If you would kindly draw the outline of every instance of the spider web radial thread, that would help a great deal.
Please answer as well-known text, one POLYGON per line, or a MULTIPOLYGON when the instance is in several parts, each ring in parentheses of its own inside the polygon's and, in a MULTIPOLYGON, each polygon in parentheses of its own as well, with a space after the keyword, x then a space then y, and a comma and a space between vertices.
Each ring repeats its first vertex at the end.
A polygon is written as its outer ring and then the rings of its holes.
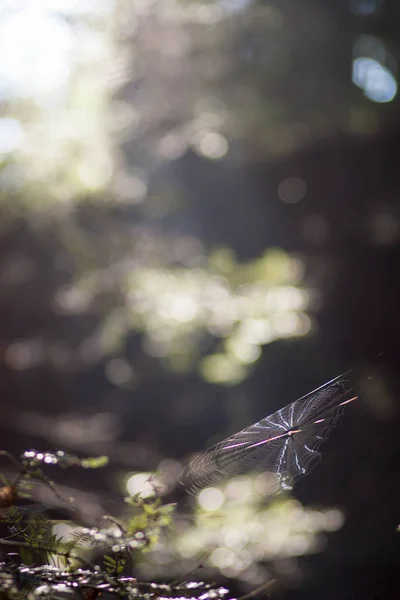
POLYGON ((280 489, 291 489, 298 478, 307 474, 320 460, 320 447, 327 439, 343 413, 346 405, 355 399, 348 372, 339 376, 292 403, 220 442, 195 458, 182 473, 181 481, 190 493, 196 494, 205 487, 221 485, 233 477, 255 471, 268 471, 277 474, 280 489))

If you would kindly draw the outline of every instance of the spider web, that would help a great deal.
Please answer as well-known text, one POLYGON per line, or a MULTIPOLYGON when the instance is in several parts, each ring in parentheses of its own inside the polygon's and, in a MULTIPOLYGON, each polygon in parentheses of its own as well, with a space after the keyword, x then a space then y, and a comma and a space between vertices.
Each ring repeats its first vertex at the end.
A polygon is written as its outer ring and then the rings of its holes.
POLYGON ((320 446, 327 439, 343 413, 346 404, 356 399, 347 372, 267 417, 220 442, 193 460, 183 472, 182 481, 190 493, 196 494, 205 487, 219 485, 232 477, 254 471, 270 471, 277 475, 281 489, 291 489, 295 481, 310 471, 320 460, 320 446))

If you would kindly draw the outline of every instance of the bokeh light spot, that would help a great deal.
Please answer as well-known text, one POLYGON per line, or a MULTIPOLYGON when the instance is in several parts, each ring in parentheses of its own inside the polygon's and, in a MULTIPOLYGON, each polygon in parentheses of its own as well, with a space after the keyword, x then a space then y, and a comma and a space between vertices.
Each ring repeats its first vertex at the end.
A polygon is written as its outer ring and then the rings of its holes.
POLYGON ((252 479, 247 477, 237 477, 231 481, 226 485, 225 490, 226 497, 232 500, 240 500, 240 502, 244 503, 249 500, 252 496, 254 491, 252 479))
POLYGON ((215 566, 221 569, 228 567, 230 567, 234 564, 235 560, 235 554, 229 549, 224 547, 220 547, 215 549, 212 553, 210 558, 210 562, 215 566))
POLYGON ((244 367, 230 356, 221 353, 207 356, 201 361, 200 368, 201 373, 205 380, 214 383, 218 383, 233 384, 237 383, 243 379, 246 373, 244 367))
POLYGON ((33 9, 17 11, 2 22, 0 40, 0 94, 13 95, 44 95, 61 88, 68 82, 71 66, 71 53, 74 43, 71 29, 67 24, 49 13, 33 9))
POLYGON ((335 531, 339 529, 343 526, 344 522, 344 516, 342 512, 338 509, 330 509, 324 513, 324 523, 326 531, 335 531))
POLYGON ((298 177, 289 177, 281 182, 278 187, 278 197, 285 203, 290 204, 294 204, 298 202, 304 198, 306 194, 307 190, 307 186, 304 180, 298 177))
POLYGON ((225 499, 224 494, 220 489, 210 487, 212 488, 206 488, 201 491, 198 497, 198 502, 201 507, 205 510, 211 512, 220 509, 223 504, 225 499))
POLYGON ((132 495, 138 494, 144 498, 151 497, 156 495, 156 490, 161 486, 161 482, 157 479, 156 479, 152 473, 136 473, 129 477, 126 483, 126 488, 129 494, 132 495))
POLYGON ((119 386, 128 383, 131 379, 133 375, 133 371, 131 367, 124 359, 120 358, 114 358, 107 363, 105 367, 105 373, 108 380, 115 385, 119 386))
POLYGON ((219 133, 210 131, 201 131, 194 137, 193 144, 194 148, 202 155, 211 159, 219 159, 226 155, 228 148, 228 142, 224 136, 219 133))
POLYGON ((377 103, 384 103, 392 101, 396 95, 398 87, 396 79, 390 71, 376 60, 368 57, 358 57, 353 62, 353 66, 352 79, 353 83, 363 90, 366 97, 377 103))
POLYGON ((43 360, 44 354, 44 349, 43 342, 39 339, 27 339, 13 342, 5 351, 5 362, 9 368, 17 370, 23 370, 35 367, 37 365, 43 360))

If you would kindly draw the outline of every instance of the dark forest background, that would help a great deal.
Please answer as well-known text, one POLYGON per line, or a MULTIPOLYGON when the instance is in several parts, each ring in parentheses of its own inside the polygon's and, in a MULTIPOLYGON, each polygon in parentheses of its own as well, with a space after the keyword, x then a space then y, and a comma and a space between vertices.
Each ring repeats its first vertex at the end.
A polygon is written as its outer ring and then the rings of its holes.
MULTIPOLYGON (((186 507, 187 497, 176 487, 176 473, 189 456, 294 400, 354 365, 359 402, 351 405, 324 449, 322 463, 295 487, 292 496, 307 510, 339 510, 344 522, 309 549, 251 555, 249 561, 267 569, 253 574, 214 555, 209 577, 224 577, 239 589, 273 573, 283 580, 280 598, 390 599, 399 598, 399 457, 400 155, 400 96, 397 90, 400 59, 400 5, 394 0, 270 0, 217 0, 210 2, 148 1, 97 3, 86 9, 72 3, 32 7, 9 3, 0 8, 0 405, 2 448, 18 454, 29 448, 110 456, 110 468, 87 475, 63 473, 62 485, 90 511, 121 494, 125 474, 169 469, 173 476, 168 495, 186 507)), ((186 562, 169 551, 165 543, 162 567, 159 554, 142 565, 141 575, 167 580, 172 561, 184 573, 186 562)))

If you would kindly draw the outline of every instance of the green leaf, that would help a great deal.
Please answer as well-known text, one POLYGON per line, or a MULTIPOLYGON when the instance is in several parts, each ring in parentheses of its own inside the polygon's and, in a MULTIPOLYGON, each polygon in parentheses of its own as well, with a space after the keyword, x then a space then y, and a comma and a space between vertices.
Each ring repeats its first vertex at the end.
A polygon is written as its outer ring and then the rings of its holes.
POLYGON ((90 457, 81 460, 81 466, 84 468, 89 468, 94 469, 101 468, 107 465, 109 461, 108 457, 106 456, 101 456, 97 457, 90 457))

